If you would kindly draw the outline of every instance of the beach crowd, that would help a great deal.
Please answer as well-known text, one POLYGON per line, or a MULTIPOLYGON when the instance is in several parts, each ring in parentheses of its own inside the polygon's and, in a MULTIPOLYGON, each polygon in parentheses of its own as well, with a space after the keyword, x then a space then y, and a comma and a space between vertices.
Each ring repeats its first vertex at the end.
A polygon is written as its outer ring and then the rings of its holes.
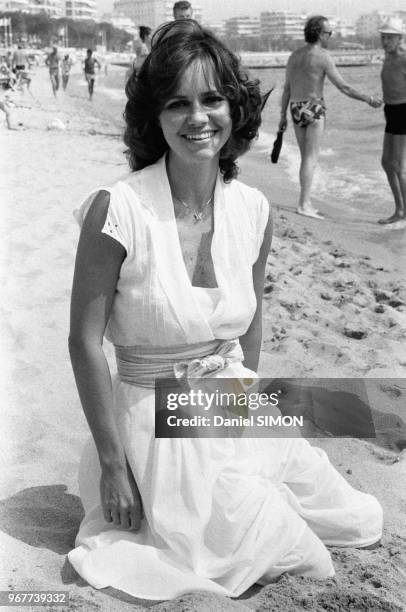
MULTIPOLYGON (((404 34, 402 21, 393 17, 380 27, 381 41, 385 56, 381 73, 383 98, 359 91, 348 85, 338 71, 331 55, 327 50, 329 40, 333 33, 328 19, 322 16, 315 16, 308 19, 304 31, 305 45, 291 54, 286 69, 286 78, 282 96, 280 121, 278 127, 278 154, 282 144, 283 134, 287 127, 289 109, 301 158, 299 174, 300 192, 296 213, 315 219, 324 219, 323 214, 312 205, 311 192, 314 174, 319 157, 326 117, 326 107, 323 95, 325 79, 329 79, 338 90, 351 98, 361 101, 376 109, 384 105, 386 123, 381 162, 394 198, 395 210, 392 215, 378 220, 379 224, 399 224, 401 228, 406 217, 406 56, 402 43, 404 34)), ((0 110, 4 113, 8 129, 13 129, 7 91, 29 91, 31 80, 29 69, 31 60, 19 44, 17 49, 2 57, 0 69, 1 89, 0 110)), ((73 62, 68 53, 62 57, 55 45, 46 58, 53 95, 57 96, 61 81, 63 90, 67 89, 73 62)), ((142 24, 139 28, 139 40, 134 61, 127 72, 127 79, 133 71, 138 72, 150 51, 152 28, 142 24)), ((101 71, 102 63, 94 54, 93 49, 88 49, 83 64, 84 75, 87 83, 89 100, 93 97, 97 69, 101 71)), ((173 13, 175 20, 190 19, 194 16, 191 3, 183 0, 174 4, 173 13)))

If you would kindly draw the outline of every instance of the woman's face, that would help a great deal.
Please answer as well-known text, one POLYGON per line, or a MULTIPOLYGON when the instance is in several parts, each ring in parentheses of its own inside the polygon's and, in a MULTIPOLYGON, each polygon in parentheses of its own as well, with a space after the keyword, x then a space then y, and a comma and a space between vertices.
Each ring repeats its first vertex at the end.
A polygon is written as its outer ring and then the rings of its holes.
POLYGON ((170 151, 186 163, 199 163, 211 161, 219 157, 220 151, 231 135, 232 125, 229 102, 217 89, 212 69, 207 66, 205 70, 200 61, 195 61, 185 71, 177 89, 165 103, 162 111, 159 116, 159 121, 170 151))

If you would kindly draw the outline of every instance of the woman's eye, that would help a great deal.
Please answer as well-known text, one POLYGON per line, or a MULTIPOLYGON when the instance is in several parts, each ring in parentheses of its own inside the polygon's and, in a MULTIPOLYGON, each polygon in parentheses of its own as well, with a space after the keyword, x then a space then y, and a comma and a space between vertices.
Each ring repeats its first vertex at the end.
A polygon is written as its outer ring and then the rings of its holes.
POLYGON ((188 102, 185 100, 175 100, 173 101, 168 103, 165 108, 169 110, 181 108, 187 106, 188 102))
POLYGON ((224 99, 221 95, 215 94, 213 95, 208 96, 204 99, 204 103, 206 104, 213 105, 221 103, 224 99))

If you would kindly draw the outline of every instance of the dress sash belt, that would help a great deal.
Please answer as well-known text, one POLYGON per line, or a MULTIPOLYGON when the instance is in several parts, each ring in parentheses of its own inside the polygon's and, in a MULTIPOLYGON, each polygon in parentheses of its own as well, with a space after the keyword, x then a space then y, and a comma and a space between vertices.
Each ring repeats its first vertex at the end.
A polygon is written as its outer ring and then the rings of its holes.
POLYGON ((200 343, 192 346, 186 345, 173 348, 167 347, 154 348, 135 346, 123 346, 115 345, 115 350, 118 374, 121 381, 131 385, 149 388, 154 388, 156 378, 201 378, 213 376, 227 367, 230 363, 243 361, 244 357, 239 341, 237 339, 224 341, 217 340, 205 343, 200 343))

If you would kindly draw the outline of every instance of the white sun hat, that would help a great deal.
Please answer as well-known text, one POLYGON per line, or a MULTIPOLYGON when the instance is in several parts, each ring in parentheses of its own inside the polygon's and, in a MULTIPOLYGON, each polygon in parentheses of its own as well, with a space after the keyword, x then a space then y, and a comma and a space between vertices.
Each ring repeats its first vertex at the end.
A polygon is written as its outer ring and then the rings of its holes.
POLYGON ((385 23, 379 28, 379 32, 383 34, 391 34, 404 35, 404 27, 402 19, 395 17, 389 17, 385 23))

